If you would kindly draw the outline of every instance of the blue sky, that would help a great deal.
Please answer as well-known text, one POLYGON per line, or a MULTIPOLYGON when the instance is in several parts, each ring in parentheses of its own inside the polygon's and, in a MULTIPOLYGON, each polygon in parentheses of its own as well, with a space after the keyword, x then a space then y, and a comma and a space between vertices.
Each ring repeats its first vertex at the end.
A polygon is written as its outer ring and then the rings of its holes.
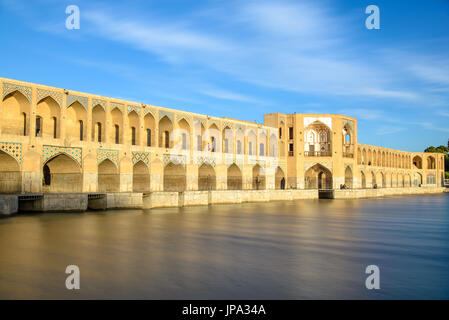
POLYGON ((446 145, 449 135, 449 0, 417 1, 280 1, 250 0, 174 1, 70 1, 42 0, 38 1, 0 0, 0 22, 2 39, 0 76, 156 105, 216 116, 227 116, 244 120, 263 122, 263 114, 273 112, 294 113, 339 113, 359 118, 358 142, 412 151, 420 151, 429 145, 446 145), (380 8, 380 30, 368 30, 365 26, 365 8, 372 3, 380 8), (65 29, 66 8, 69 4, 80 7, 81 28, 76 30, 65 29))

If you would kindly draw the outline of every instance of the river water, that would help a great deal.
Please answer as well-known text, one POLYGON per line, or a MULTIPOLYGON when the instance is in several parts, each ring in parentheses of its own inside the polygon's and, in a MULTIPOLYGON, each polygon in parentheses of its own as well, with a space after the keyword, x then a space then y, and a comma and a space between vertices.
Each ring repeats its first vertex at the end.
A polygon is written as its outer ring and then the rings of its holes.
POLYGON ((309 200, 196 207, 76 213, 28 214, 0 219, 0 298, 63 299, 95 298, 154 299, 428 299, 449 299, 449 194, 440 194, 356 200, 309 200), (380 290, 367 290, 365 286, 365 267, 376 264, 380 270, 380 290), (67 290, 65 285, 67 265, 77 265, 80 270, 80 290, 67 290))

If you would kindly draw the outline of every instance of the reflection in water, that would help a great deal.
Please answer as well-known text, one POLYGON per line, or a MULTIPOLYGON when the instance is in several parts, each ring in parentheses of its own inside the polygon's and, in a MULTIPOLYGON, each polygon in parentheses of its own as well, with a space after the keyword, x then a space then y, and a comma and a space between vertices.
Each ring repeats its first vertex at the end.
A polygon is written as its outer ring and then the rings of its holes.
POLYGON ((199 299, 293 299, 326 298, 340 299, 355 298, 449 298, 449 194, 377 199, 349 200, 321 200, 163 209, 98 212, 79 214, 55 214, 23 215, 0 220, 0 298, 88 298, 199 299), (71 264, 79 265, 81 273, 81 289, 75 292, 65 289, 65 267, 71 264), (381 291, 368 291, 365 287, 365 267, 372 264, 378 265, 381 272, 381 291))

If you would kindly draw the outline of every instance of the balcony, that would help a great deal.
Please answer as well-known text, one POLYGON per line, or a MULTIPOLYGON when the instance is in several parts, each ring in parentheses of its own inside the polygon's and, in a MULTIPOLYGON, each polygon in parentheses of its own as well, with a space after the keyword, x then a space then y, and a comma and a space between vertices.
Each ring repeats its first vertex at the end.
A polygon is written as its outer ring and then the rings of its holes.
POLYGON ((328 157, 332 155, 331 151, 305 151, 304 154, 305 156, 310 157, 328 157))

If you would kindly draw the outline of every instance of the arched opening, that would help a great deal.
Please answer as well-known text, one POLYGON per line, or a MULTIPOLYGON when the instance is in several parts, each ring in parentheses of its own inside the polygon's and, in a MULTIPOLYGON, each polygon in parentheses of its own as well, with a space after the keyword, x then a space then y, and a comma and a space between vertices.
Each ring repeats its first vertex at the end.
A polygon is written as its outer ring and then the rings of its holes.
POLYGON ((366 188, 366 177, 363 171, 361 171, 361 188, 364 189, 366 188))
POLYGON ((30 103, 24 95, 18 91, 14 91, 4 97, 2 109, 0 111, 0 118, 2 131, 2 135, 29 135, 29 127, 30 112, 31 108, 30 103))
POLYGON ((243 154, 244 152, 244 133, 242 129, 240 128, 238 128, 236 132, 236 154, 243 154))
POLYGON ((184 165, 171 163, 165 166, 164 171, 164 191, 171 191, 182 192, 186 190, 186 174, 184 165))
POLYGON ((42 126, 43 122, 41 116, 36 116, 35 129, 35 136, 38 137, 42 137, 42 126))
POLYGON ((428 158, 427 156, 427 169, 436 169, 436 161, 434 157, 433 156, 429 156, 428 158))
POLYGON ((99 105, 96 105, 92 110, 92 141, 102 143, 100 142, 105 141, 104 132, 103 128, 105 128, 106 119, 106 115, 105 111, 103 107, 99 105))
POLYGON ((353 187, 353 174, 351 168, 348 166, 345 170, 345 180, 344 184, 346 187, 347 188, 352 189, 353 187))
POLYGON ((413 185, 416 187, 420 187, 422 184, 422 175, 419 173, 415 172, 414 174, 414 178, 413 185))
POLYGON ((167 116, 163 116, 163 117, 159 122, 159 147, 164 148, 172 148, 173 146, 173 142, 171 137, 173 130, 173 125, 171 121, 167 116))
POLYGON ((66 138, 77 139, 82 141, 86 139, 86 130, 84 130, 84 126, 87 122, 87 112, 85 108, 77 101, 70 105, 67 109, 66 114, 65 129, 66 127, 66 138))
POLYGON ((227 168, 227 189, 230 190, 241 190, 242 188, 242 174, 239 168, 236 164, 233 164, 227 168))
POLYGON ((222 149, 224 153, 233 153, 234 143, 233 145, 234 137, 233 130, 229 127, 227 126, 223 129, 222 134, 222 140, 223 138, 222 145, 222 149))
POLYGON ((108 159, 103 160, 98 166, 98 192, 120 192, 120 178, 117 166, 113 162, 108 159))
POLYGON ((8 154, 0 150, 0 194, 5 193, 20 193, 22 186, 22 177, 19 164, 15 159, 8 154))
POLYGON ((353 146, 352 131, 349 125, 348 126, 347 124, 343 126, 342 135, 343 135, 342 139, 343 143, 343 148, 342 153, 343 151, 343 156, 352 158, 354 153, 353 146))
POLYGON ((408 174, 407 173, 404 177, 404 186, 406 187, 410 187, 411 185, 411 176, 408 174))
POLYGON ((211 190, 216 190, 216 177, 214 168, 210 165, 206 164, 202 164, 199 168, 198 177, 198 190, 202 191, 211 190))
POLYGON ((139 116, 133 109, 128 115, 129 128, 130 128, 131 145, 140 145, 140 132, 139 128, 140 128, 139 120, 139 116))
POLYGON ((109 140, 110 142, 114 142, 116 144, 122 144, 123 140, 122 134, 123 122, 123 116, 121 112, 118 108, 116 108, 112 110, 111 115, 111 122, 112 128, 114 128, 113 132, 111 132, 111 135, 109 140))
POLYGON ((308 169, 305 174, 305 189, 332 189, 333 187, 332 173, 325 167, 320 164, 316 164, 308 169))
POLYGON ((150 147, 155 145, 154 137, 155 127, 155 120, 152 114, 150 113, 148 113, 144 118, 144 126, 146 134, 146 146, 150 147))
POLYGON ((267 135, 263 132, 259 131, 259 156, 266 156, 267 148, 267 135))
POLYGON ((178 127, 177 142, 179 149, 184 150, 190 150, 190 126, 186 120, 185 119, 181 119, 178 123, 178 127))
POLYGON ((249 130, 248 135, 248 141, 247 150, 247 154, 251 156, 255 156, 256 154, 256 146, 257 140, 256 135, 253 130, 249 130))
POLYGON ((253 167, 252 174, 253 178, 252 187, 253 190, 264 190, 266 187, 266 181, 265 175, 262 168, 258 164, 253 167))
POLYGON ((204 145, 203 141, 205 133, 205 129, 201 121, 197 120, 194 121, 195 137, 196 137, 195 142, 195 150, 200 152, 204 150, 204 145))
POLYGON ((282 189, 280 190, 286 189, 286 179, 283 170, 279 167, 276 168, 275 179, 275 188, 278 189, 282 189))
POLYGON ((46 97, 38 102, 36 112, 37 113, 36 120, 36 136, 40 136, 46 138, 55 138, 59 137, 58 119, 60 119, 60 114, 61 112, 60 107, 54 99, 50 97, 46 97), (41 118, 38 129, 37 123, 37 119, 39 117, 41 118), (38 135, 38 130, 40 131, 38 135))
POLYGON ((415 156, 413 159, 413 164, 416 170, 417 169, 422 169, 422 158, 419 156, 415 156))
POLYGON ((148 167, 142 161, 138 161, 133 167, 133 191, 136 192, 145 192, 150 190, 150 175, 148 167))
POLYGON ((373 172, 371 172, 371 187, 374 188, 378 188, 376 176, 377 175, 373 172))
POLYGON ((331 156, 331 131, 329 127, 325 124, 317 120, 307 126, 304 132, 304 156, 331 156))
POLYGON ((59 154, 46 162, 42 168, 43 178, 42 185, 43 183, 43 192, 52 193, 77 193, 82 191, 82 177, 81 168, 77 162, 72 158, 64 154, 59 154))
POLYGON ((278 157, 279 152, 278 151, 278 138, 273 134, 270 135, 269 153, 270 157, 278 157))
POLYGON ((207 131, 206 135, 207 133, 206 141, 208 141, 207 146, 207 151, 214 152, 221 152, 220 145, 220 132, 218 128, 215 124, 212 124, 207 131))

